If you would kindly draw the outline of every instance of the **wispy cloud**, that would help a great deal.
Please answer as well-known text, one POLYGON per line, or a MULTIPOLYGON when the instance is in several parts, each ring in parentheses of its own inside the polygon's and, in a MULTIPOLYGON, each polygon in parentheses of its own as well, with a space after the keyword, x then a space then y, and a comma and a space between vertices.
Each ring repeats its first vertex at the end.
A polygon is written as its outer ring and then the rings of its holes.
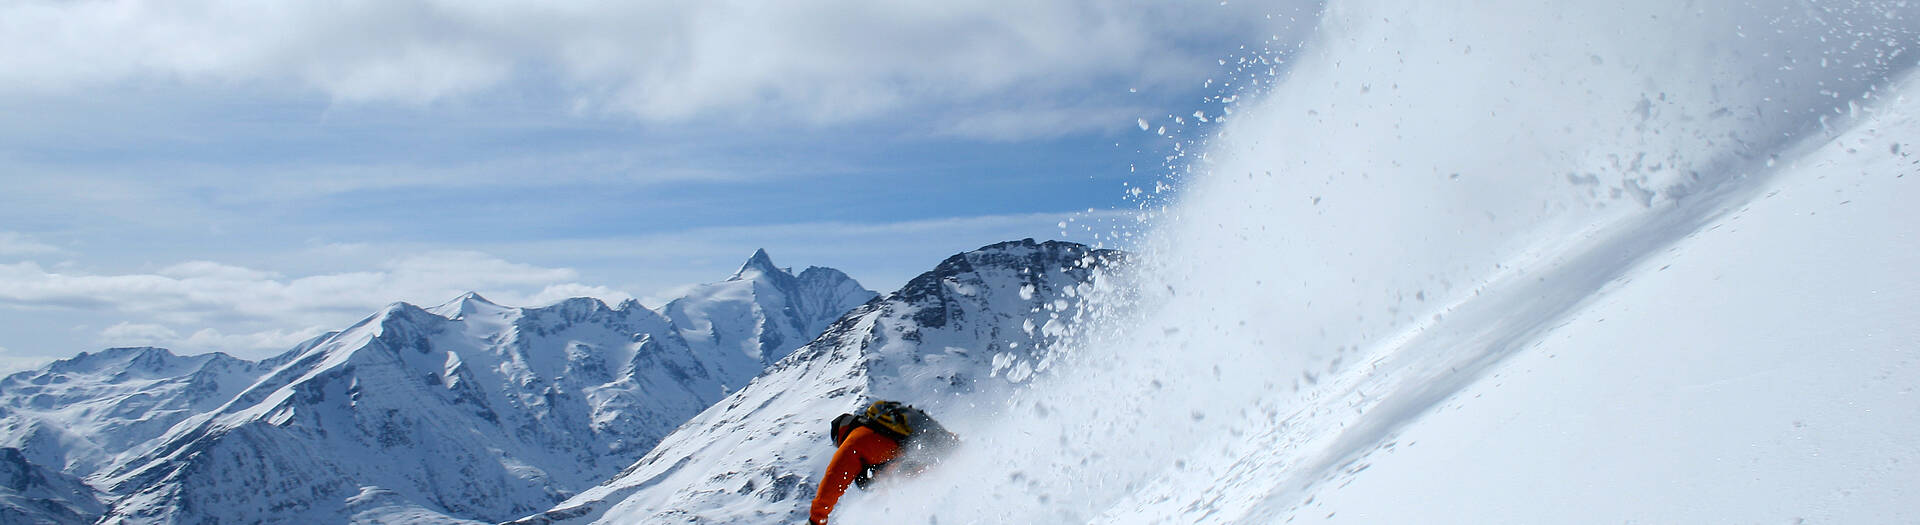
POLYGON ((963 139, 998 141, 1013 141, 1048 138, 1111 128, 1131 121, 1151 111, 1140 107, 1117 105, 1110 107, 1055 107, 995 109, 957 117, 945 128, 936 133, 963 139))
POLYGON ((39 242, 28 236, 15 232, 0 231, 0 256, 39 255, 57 253, 62 250, 54 246, 39 242))
POLYGON ((219 351, 244 354, 289 349, 300 343, 323 334, 325 330, 317 326, 293 330, 267 330, 241 334, 225 334, 214 328, 203 328, 183 337, 172 328, 165 325, 121 322, 101 331, 97 339, 99 345, 109 347, 142 346, 154 346, 195 351, 219 351))
POLYGON ((176 331, 163 325, 125 322, 121 322, 105 329, 99 335, 104 344, 110 346, 149 346, 166 345, 176 342, 180 339, 176 331))

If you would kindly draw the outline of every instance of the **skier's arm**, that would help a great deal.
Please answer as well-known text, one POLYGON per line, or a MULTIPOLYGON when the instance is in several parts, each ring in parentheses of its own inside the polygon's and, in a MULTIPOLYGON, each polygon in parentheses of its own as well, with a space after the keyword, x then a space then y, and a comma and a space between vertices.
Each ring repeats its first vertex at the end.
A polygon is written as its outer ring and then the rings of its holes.
POLYGON ((893 458, 899 448, 894 442, 865 428, 856 428, 848 434, 830 462, 827 470, 821 481, 810 511, 810 523, 825 524, 835 505, 858 474, 866 465, 882 463, 893 458))

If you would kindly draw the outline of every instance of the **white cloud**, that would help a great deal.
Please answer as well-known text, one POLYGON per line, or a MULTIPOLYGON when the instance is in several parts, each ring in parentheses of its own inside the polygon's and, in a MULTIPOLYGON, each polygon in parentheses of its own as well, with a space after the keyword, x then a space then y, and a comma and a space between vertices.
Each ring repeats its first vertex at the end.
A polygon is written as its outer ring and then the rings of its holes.
POLYGON ((121 322, 101 331, 99 335, 101 343, 107 346, 121 347, 144 346, 166 346, 180 339, 178 333, 172 329, 162 325, 154 324, 139 324, 127 322, 121 322))
POLYGON ((685 296, 704 283, 686 283, 665 288, 647 296, 639 299, 642 304, 650 308, 660 309, 673 300, 685 296))
POLYGON ((633 298, 630 294, 601 286, 591 286, 574 283, 566 283, 547 286, 529 299, 528 304, 552 304, 567 299, 581 297, 594 297, 615 305, 633 298))
POLYGON ((0 231, 0 256, 35 255, 57 253, 62 251, 57 247, 39 242, 28 236, 15 232, 0 231))
POLYGON ((239 281, 266 280, 279 277, 274 273, 233 266, 207 261, 191 261, 174 265, 158 271, 158 275, 180 279, 196 279, 239 281))
POLYGON ((285 350, 307 340, 325 333, 326 329, 316 326, 294 330, 269 330, 229 335, 215 328, 203 328, 183 337, 173 328, 159 324, 120 322, 101 331, 96 338, 99 345, 110 347, 155 346, 194 352, 217 351, 229 353, 252 354, 285 350))
POLYGON ((151 79, 213 85, 273 85, 320 91, 337 100, 423 104, 487 91, 532 78, 552 85, 579 111, 628 113, 650 121, 773 116, 814 123, 847 121, 932 103, 996 107, 1006 101, 1072 100, 1074 90, 1090 84, 1146 87, 1197 84, 1221 49, 1195 45, 1203 41, 1260 41, 1269 27, 1256 6, 1080 0, 901 3, 872 0, 826 0, 809 2, 681 1, 470 2, 431 0, 380 2, 251 2, 239 0, 110 0, 83 2, 28 0, 0 7, 0 87, 41 93, 151 79))
POLYGON ((298 330, 270 330, 248 333, 228 335, 214 328, 200 329, 184 339, 171 342, 175 347, 190 348, 196 351, 207 350, 231 353, 241 353, 263 349, 276 351, 289 349, 296 345, 326 332, 323 328, 316 326, 298 330))

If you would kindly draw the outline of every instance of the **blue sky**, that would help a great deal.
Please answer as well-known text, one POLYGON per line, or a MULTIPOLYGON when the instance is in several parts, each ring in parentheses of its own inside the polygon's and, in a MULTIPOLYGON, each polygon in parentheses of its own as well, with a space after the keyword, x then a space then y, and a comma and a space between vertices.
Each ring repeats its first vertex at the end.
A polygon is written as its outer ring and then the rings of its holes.
POLYGON ((1124 222, 1127 187, 1159 181, 1174 140, 1139 128, 1138 119, 1183 130, 1171 117, 1220 110, 1228 58, 1301 26, 1274 5, 1078 2, 653 2, 268 4, 230 0, 60 2, 30 0, 0 6, 0 215, 0 366, 18 368, 109 346, 147 344, 260 358, 395 301, 433 304, 474 289, 502 303, 531 306, 579 295, 657 302, 685 285, 724 278, 757 247, 785 266, 834 266, 884 293, 948 255, 993 242, 1028 237, 1100 242, 1086 224, 1124 222))

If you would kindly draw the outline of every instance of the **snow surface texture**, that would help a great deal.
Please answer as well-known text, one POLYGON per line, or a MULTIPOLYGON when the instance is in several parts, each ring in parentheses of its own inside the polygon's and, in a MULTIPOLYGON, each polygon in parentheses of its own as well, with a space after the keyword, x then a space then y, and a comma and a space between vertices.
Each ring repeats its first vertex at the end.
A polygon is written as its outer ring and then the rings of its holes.
POLYGON ((1036 243, 1030 239, 993 245, 951 257, 896 292, 852 311, 812 342, 768 369, 766 374, 688 422, 643 459, 605 484, 588 490, 552 510, 514 522, 522 525, 574 523, 655 523, 748 524, 804 522, 819 477, 834 450, 825 433, 830 419, 874 399, 900 400, 927 410, 965 440, 977 414, 989 413, 1028 377, 1049 365, 1035 359, 1062 340, 1061 328, 1086 312, 1078 300, 1101 286, 1098 274, 1121 260, 1118 253, 1065 242, 1036 243))
MULTIPOLYGON (((507 308, 470 294, 430 310, 398 303, 346 330, 318 338, 259 364, 216 354, 182 357, 157 348, 115 349, 59 362, 0 381, 0 442, 24 450, 23 460, 89 481, 115 497, 104 523, 298 522, 303 523, 492 523, 545 509, 629 465, 680 424, 760 372, 740 366, 739 351, 768 356, 788 353, 802 341, 756 338, 771 324, 820 326, 874 296, 835 270, 811 269, 804 280, 777 269, 761 251, 733 279, 704 288, 741 289, 741 293, 697 295, 674 302, 687 310, 741 312, 739 316, 705 322, 699 329, 717 339, 778 343, 784 346, 746 348, 687 342, 669 318, 630 301, 615 308, 585 297, 542 308, 507 308)), ((103 510, 79 497, 68 507, 91 523, 103 510)))
POLYGON ((1688 239, 1645 259, 1586 306, 1515 354, 1374 449, 1347 459, 1339 482, 1322 488, 1311 503, 1280 500, 1301 523, 1434 523, 1436 515, 1458 523, 1581 521, 1601 523, 1897 523, 1913 521, 1920 500, 1920 365, 1920 207, 1920 157, 1910 151, 1920 140, 1920 86, 1908 81, 1885 107, 1806 157, 1788 162, 1759 198, 1715 219, 1688 239))
POLYGON ((70 525, 91 524, 105 509, 94 490, 79 479, 29 462, 19 449, 0 447, 0 523, 70 525))
POLYGON ((1914 385, 1914 219, 1897 196, 1910 195, 1912 127, 1893 124, 1918 87, 1894 82, 1914 65, 1920 4, 1905 2, 1489 2, 1461 5, 1352 1, 1330 3, 1313 39, 1287 51, 1271 90, 1239 107, 1211 139, 1176 204, 1162 214, 1123 297, 1082 328, 1042 375, 969 433, 969 446, 940 469, 902 487, 858 496, 838 510, 835 523, 1275 523, 1319 519, 1368 522, 1791 521, 1800 517, 1879 522, 1911 518, 1914 449, 1896 438, 1920 431, 1914 385), (1832 430, 1797 434, 1845 448, 1810 458, 1782 413, 1832 430), (1763 204, 1772 191, 1807 195, 1800 205, 1763 204), (1871 164, 1824 163, 1821 156, 1873 155, 1871 164), (1549 426, 1578 416, 1589 409, 1595 425, 1549 426), (1809 220, 1848 200, 1846 215, 1809 220), (1510 390, 1529 369, 1549 373, 1510 390), (1369 459, 1385 449, 1406 460, 1369 459), (1871 128, 1875 139, 1838 133, 1871 128), (1827 274, 1818 264, 1849 258, 1827 274))

